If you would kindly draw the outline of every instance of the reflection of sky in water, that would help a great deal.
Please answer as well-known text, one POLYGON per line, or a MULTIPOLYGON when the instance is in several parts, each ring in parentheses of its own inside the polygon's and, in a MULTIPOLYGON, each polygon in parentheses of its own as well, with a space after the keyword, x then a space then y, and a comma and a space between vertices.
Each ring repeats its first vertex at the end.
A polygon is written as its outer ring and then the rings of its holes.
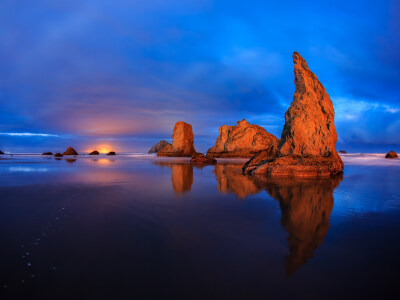
POLYGON ((112 158, 81 156, 68 160, 40 157, 19 157, 0 161, 0 238, 6 247, 0 247, 0 257, 11 257, 0 266, 0 284, 6 283, 9 289, 20 284, 22 279, 33 284, 37 290, 51 290, 58 285, 49 284, 48 278, 52 278, 61 286, 66 283, 64 293, 75 291, 70 284, 79 272, 78 286, 92 285, 101 295, 103 286, 121 290, 140 287, 144 275, 146 282, 168 291, 175 286, 181 292, 186 288, 189 294, 205 280, 226 291, 257 291, 272 298, 285 289, 289 296, 307 295, 311 289, 321 299, 337 296, 339 290, 359 284, 361 287, 386 284, 392 277, 390 264, 381 262, 384 258, 396 259, 400 250, 397 241, 399 224, 400 190, 397 161, 382 162, 380 156, 348 157, 343 178, 283 180, 243 176, 240 171, 243 161, 221 160, 217 165, 201 167, 189 164, 187 157, 177 159, 120 155, 112 158), (377 247, 370 250, 371 240, 377 247), (364 265, 372 269, 364 271, 364 265), (335 276, 342 271, 344 276, 335 276))
POLYGON ((11 172, 48 172, 50 170, 49 168, 37 167, 38 168, 30 167, 10 167, 9 170, 11 172))

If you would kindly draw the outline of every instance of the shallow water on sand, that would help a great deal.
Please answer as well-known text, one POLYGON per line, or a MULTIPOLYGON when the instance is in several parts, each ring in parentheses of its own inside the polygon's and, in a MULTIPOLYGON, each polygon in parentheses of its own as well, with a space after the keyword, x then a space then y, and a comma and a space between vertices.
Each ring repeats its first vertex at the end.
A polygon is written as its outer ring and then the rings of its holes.
POLYGON ((128 155, 112 157, 101 156, 93 158, 88 156, 57 160, 52 157, 30 156, 3 157, 0 161, 0 292, 1 298, 36 297, 53 299, 122 298, 134 297, 147 299, 173 297, 181 299, 335 298, 380 298, 395 294, 398 279, 400 244, 400 160, 388 161, 379 155, 349 155, 342 156, 346 166, 343 176, 329 179, 274 179, 245 177, 239 172, 245 160, 219 160, 217 165, 199 168, 190 164, 188 159, 161 159, 154 156, 128 155))

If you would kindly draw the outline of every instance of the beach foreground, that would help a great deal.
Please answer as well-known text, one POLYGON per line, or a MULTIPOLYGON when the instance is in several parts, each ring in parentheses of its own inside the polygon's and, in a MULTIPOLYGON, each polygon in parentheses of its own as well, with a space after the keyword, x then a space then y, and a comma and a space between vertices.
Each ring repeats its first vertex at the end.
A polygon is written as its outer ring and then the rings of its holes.
POLYGON ((338 298, 385 297, 396 292, 397 280, 400 225, 400 160, 387 161, 383 155, 350 154, 341 156, 346 166, 343 175, 320 179, 273 179, 241 175, 241 169, 246 159, 218 159, 217 165, 199 166, 189 164, 189 158, 161 158, 149 155, 132 155, 66 158, 58 159, 34 155, 5 157, 0 160, 0 284, 2 298, 30 297, 51 298, 116 298, 125 297, 150 298, 172 297, 180 299, 307 298, 338 298))

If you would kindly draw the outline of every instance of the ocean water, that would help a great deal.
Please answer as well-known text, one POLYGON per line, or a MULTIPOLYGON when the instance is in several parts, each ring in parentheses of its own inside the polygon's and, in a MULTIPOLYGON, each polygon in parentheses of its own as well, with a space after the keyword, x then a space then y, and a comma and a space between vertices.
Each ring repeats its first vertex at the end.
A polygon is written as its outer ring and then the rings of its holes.
POLYGON ((398 282, 400 243, 400 160, 386 160, 380 154, 348 154, 342 156, 345 166, 344 175, 327 179, 277 179, 243 176, 240 171, 245 160, 219 159, 217 165, 201 167, 191 165, 186 158, 158 158, 154 156, 134 154, 111 157, 105 156, 94 157, 84 156, 59 159, 34 155, 3 156, 0 160, 0 299, 26 298, 57 299, 167 299, 335 299, 396 298, 398 282))

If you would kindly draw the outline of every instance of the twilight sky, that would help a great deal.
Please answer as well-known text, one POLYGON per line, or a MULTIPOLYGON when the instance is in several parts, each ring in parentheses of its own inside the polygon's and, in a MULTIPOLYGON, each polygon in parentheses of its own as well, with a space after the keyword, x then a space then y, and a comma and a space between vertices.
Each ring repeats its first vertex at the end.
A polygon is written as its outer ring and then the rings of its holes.
POLYGON ((144 151, 161 139, 170 140, 175 122, 182 120, 192 124, 195 136, 195 147, 204 152, 215 143, 220 125, 232 125, 244 118, 279 137, 284 123, 284 113, 289 106, 294 93, 292 53, 297 50, 307 61, 310 68, 324 85, 334 104, 339 147, 357 151, 373 151, 400 150, 400 1, 343 0, 325 1, 208 0, 84 1, 63 1, 45 0, 29 1, 1 0, 0 6, 0 150, 12 152, 64 151, 69 144, 81 152, 102 148, 123 152, 144 151))

